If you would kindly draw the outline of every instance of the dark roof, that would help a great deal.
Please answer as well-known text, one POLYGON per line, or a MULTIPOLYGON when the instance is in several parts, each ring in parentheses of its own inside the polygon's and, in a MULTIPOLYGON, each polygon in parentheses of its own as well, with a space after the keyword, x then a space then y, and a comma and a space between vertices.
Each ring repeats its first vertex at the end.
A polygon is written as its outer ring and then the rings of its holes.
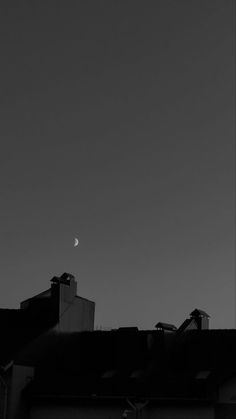
POLYGON ((188 318, 190 319, 186 319, 181 325, 178 329, 178 333, 182 333, 184 331, 188 329, 189 330, 190 328, 195 329, 197 328, 197 325, 194 319, 192 318, 188 318))
POLYGON ((191 318, 192 317, 205 317, 209 318, 210 317, 205 311, 198 309, 196 309, 194 310, 190 313, 191 318))
POLYGON ((17 363, 34 365, 35 363, 46 370, 51 369, 60 369, 63 371, 77 371, 81 372, 83 369, 104 370, 116 369, 122 365, 131 365, 135 368, 140 367, 142 360, 145 364, 146 358, 153 353, 148 346, 148 335, 153 333, 156 342, 152 343, 153 349, 157 342, 161 342, 155 350, 156 353, 162 349, 163 337, 163 333, 156 331, 143 331, 129 330, 125 328, 109 331, 78 332, 72 333, 62 333, 55 331, 49 331, 32 343, 20 353, 16 360, 17 363), (78 361, 83 359, 83 362, 78 361))
POLYGON ((51 296, 51 288, 48 289, 31 297, 27 299, 22 301, 21 304, 22 305, 24 305, 24 303, 29 302, 32 300, 48 298, 52 297, 51 296))
POLYGON ((155 326, 155 328, 164 330, 173 331, 177 330, 176 326, 171 324, 160 322, 158 322, 155 326))
POLYGON ((1 329, 4 328, 15 325, 15 326, 19 326, 24 318, 25 318, 25 315, 23 311, 19 309, 0 309, 0 327, 1 329))
POLYGON ((4 365, 14 358, 20 349, 29 343, 30 341, 39 336, 48 329, 53 326, 54 322, 53 316, 50 317, 48 313, 48 305, 44 303, 39 306, 42 311, 23 309, 0 309, 0 332, 1 336, 0 355, 0 365, 4 365))
POLYGON ((218 381, 232 373, 236 373, 236 330, 195 330, 187 332, 182 335, 176 334, 166 334, 162 331, 138 331, 134 332, 116 331, 101 331, 66 334, 51 333, 38 340, 26 351, 20 355, 16 362, 23 363, 30 362, 36 366, 36 375, 28 390, 32 397, 54 396, 59 397, 92 397, 92 393, 104 397, 124 397, 128 395, 138 395, 162 398, 194 398, 209 400, 215 397, 215 387, 218 381))
POLYGON ((85 301, 89 302, 95 305, 95 302, 86 298, 76 295, 75 298, 85 301))
POLYGON ((44 330, 33 327, 14 327, 10 328, 1 328, 1 334, 0 357, 0 365, 2 366, 8 363, 15 358, 17 353, 26 345, 30 342, 37 336, 43 333, 44 330))

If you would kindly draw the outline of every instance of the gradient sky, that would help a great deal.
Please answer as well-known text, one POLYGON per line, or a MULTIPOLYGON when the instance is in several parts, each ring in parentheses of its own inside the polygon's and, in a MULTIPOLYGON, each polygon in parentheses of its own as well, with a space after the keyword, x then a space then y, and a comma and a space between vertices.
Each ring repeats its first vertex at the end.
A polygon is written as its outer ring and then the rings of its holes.
POLYGON ((48 288, 51 277, 68 271, 78 278, 78 294, 96 301, 96 325, 105 327, 134 326, 152 329, 159 320, 179 325, 196 306, 211 314, 211 327, 227 328, 235 327, 235 58, 235 2, 231 0, 67 0, 1 1, 0 12, 0 92, 1 121, 0 126, 1 149, 0 180, 1 187, 0 228, 1 279, 0 286, 0 307, 18 308, 20 301, 48 288), (74 237, 78 237, 81 245, 73 247, 74 237))

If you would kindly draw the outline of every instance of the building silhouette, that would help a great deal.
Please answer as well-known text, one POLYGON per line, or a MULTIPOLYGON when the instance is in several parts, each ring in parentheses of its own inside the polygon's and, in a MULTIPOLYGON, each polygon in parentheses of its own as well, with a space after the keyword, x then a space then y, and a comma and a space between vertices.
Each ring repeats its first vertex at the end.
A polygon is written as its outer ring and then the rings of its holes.
POLYGON ((94 330, 95 303, 77 295, 77 283, 73 275, 65 273, 58 277, 51 278, 51 286, 52 287, 20 303, 20 309, 0 309, 0 331, 1 335, 0 354, 0 419, 22 417, 20 405, 21 401, 20 393, 25 384, 25 377, 30 380, 31 374, 31 369, 14 364, 15 357, 18 352, 39 337, 50 332, 67 333, 87 331, 94 330))
POLYGON ((76 286, 74 277, 69 274, 63 274, 60 278, 54 277, 50 289, 23 302, 17 315, 9 310, 0 310, 0 322, 2 341, 0 356, 0 418, 9 419, 75 419, 102 419, 134 418, 145 419, 234 419, 236 415, 236 330, 210 330, 209 325, 209 316, 204 310, 194 309, 178 328, 174 325, 158 322, 152 330, 140 330, 136 327, 123 327, 109 331, 93 330, 94 316, 94 303, 76 296, 76 286), (19 332, 15 334, 14 321, 18 322, 19 332), (2 323, 2 318, 6 320, 9 315, 9 326, 2 323), (32 325, 36 323, 36 327, 32 333, 32 325))

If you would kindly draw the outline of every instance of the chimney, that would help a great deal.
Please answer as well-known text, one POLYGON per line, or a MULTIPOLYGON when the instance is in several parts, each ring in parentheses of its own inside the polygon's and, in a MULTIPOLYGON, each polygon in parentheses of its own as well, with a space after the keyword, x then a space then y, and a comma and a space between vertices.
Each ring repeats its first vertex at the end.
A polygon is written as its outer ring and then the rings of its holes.
POLYGON ((210 316, 205 312, 204 311, 199 309, 194 309, 190 314, 190 318, 186 319, 178 329, 178 333, 180 333, 191 330, 204 330, 209 329, 209 320, 210 316))
POLYGON ((65 272, 60 276, 62 277, 54 277, 51 279, 52 285, 51 287, 53 291, 57 289, 61 290, 59 291, 60 301, 66 303, 72 303, 73 300, 77 294, 77 282, 75 281, 75 277, 71 274, 65 272))
POLYGON ((65 272, 59 277, 53 277, 51 280, 52 283, 51 288, 51 294, 57 308, 57 314, 58 318, 57 325, 59 330, 63 332, 73 332, 93 330, 94 328, 94 323, 95 303, 77 295, 77 283, 73 275, 65 272))
POLYGON ((176 326, 168 323, 158 322, 155 326, 156 329, 159 330, 169 333, 167 332, 173 332, 177 331, 177 330, 176 326))
POLYGON ((198 330, 202 330, 209 329, 209 320, 210 316, 205 312, 203 310, 195 309, 190 314, 190 318, 194 320, 197 326, 197 328, 198 330))

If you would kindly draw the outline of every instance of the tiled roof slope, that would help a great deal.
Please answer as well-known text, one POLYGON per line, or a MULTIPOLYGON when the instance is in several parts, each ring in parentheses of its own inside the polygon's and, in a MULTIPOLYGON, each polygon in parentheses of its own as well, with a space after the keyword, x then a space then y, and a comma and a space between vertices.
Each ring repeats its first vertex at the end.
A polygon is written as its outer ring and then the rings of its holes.
POLYGON ((162 398, 182 398, 207 400, 214 398, 217 384, 223 377, 236 371, 236 330, 207 330, 186 332, 181 335, 174 333, 168 336, 168 342, 162 331, 137 331, 127 332, 118 330, 106 332, 102 331, 77 333, 65 335, 55 334, 50 334, 39 339, 37 343, 19 356, 18 362, 23 363, 30 362, 36 364, 36 372, 35 379, 27 389, 29 397, 90 397, 94 394, 101 397, 118 397, 130 395, 137 395, 162 398))

